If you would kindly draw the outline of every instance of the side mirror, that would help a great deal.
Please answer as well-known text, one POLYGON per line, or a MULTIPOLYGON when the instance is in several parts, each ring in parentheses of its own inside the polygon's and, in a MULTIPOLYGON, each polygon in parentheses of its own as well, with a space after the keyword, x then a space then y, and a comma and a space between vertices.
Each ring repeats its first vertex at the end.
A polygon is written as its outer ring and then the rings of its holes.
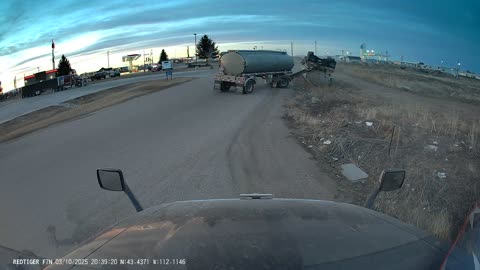
POLYGON ((111 191, 123 191, 128 197, 135 208, 137 212, 144 210, 140 203, 135 196, 131 191, 129 187, 125 181, 122 171, 118 169, 97 169, 97 176, 98 182, 101 188, 111 191))
POLYGON ((402 187, 405 179, 405 170, 397 169, 390 169, 388 170, 384 170, 381 175, 379 179, 380 183, 379 188, 380 191, 391 191, 399 189, 402 187))
POLYGON ((122 171, 117 169, 97 169, 97 176, 98 182, 101 188, 104 189, 112 191, 125 191, 125 183, 122 171))
POLYGON ((379 181, 379 185, 369 196, 365 204, 365 208, 373 209, 375 199, 381 191, 391 191, 399 189, 402 187, 405 179, 405 174, 406 174, 405 170, 399 169, 389 169, 384 171, 380 174, 379 181))

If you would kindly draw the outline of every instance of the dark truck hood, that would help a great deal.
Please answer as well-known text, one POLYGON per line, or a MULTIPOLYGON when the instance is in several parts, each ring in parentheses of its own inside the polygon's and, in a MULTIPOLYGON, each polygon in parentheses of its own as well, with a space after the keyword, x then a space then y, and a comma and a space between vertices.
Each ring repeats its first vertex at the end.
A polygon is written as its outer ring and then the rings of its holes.
MULTIPOLYGON (((150 259, 149 265, 142 266, 141 269, 160 267, 153 264, 152 259, 180 259, 185 259, 186 265, 164 266, 169 269, 438 269, 442 262, 448 246, 424 232, 383 214, 354 205, 315 200, 265 199, 231 199, 223 200, 188 201, 165 204, 150 208, 124 220, 111 228, 91 242, 66 256, 66 258, 111 259, 150 259)), ((138 265, 115 265, 107 268, 116 269, 139 269, 138 265)), ((91 265, 87 267, 78 265, 75 269, 87 269, 100 267, 91 265)))

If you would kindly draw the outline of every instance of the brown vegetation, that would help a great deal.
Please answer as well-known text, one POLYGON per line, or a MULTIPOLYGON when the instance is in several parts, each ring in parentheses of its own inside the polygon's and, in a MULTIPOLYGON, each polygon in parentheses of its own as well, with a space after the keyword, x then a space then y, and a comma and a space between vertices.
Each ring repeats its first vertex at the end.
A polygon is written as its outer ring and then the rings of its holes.
MULTIPOLYGON (((299 139, 306 147, 322 164, 326 164, 338 181, 339 200, 362 205, 383 169, 392 168, 404 168, 408 172, 405 184, 401 190, 381 194, 376 202, 376 209, 446 239, 453 237, 473 203, 479 198, 480 184, 479 180, 480 168, 480 108, 474 107, 466 108, 460 101, 454 107, 450 100, 443 105, 444 93, 436 95, 429 93, 435 99, 425 99, 417 100, 411 96, 401 99, 393 99, 359 89, 346 81, 335 81, 331 87, 322 82, 319 74, 311 73, 306 79, 300 78, 295 79, 296 97, 287 104, 286 117, 299 139), (340 164, 354 163, 369 174, 369 178, 363 182, 352 183, 340 176, 340 164), (372 127, 367 126, 365 122, 373 122, 372 127), (323 144, 327 140, 331 140, 331 144, 323 144)), ((401 84, 407 83, 418 93, 429 92, 423 88, 428 82, 401 74, 394 80, 401 84)), ((380 85, 386 85, 383 75, 376 74, 368 79, 380 85)), ((374 72, 366 67, 354 66, 353 70, 364 69, 357 78, 363 79, 365 75, 374 72)), ((467 95, 469 88, 456 90, 464 97, 476 95, 467 95)), ((396 91, 403 93, 396 88, 389 88, 388 91, 396 91)))

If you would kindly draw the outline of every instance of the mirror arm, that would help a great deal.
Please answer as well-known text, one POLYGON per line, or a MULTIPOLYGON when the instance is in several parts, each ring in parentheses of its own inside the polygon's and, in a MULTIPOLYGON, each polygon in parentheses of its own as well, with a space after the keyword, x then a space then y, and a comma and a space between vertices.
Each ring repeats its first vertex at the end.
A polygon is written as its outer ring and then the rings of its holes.
POLYGON ((137 212, 139 212, 143 210, 143 208, 135 196, 131 191, 127 183, 124 183, 124 191, 125 193, 128 197, 135 208, 137 212))
POLYGON ((380 192, 380 190, 381 189, 377 188, 370 194, 365 204, 365 207, 369 209, 373 209, 374 203, 376 198, 380 192))

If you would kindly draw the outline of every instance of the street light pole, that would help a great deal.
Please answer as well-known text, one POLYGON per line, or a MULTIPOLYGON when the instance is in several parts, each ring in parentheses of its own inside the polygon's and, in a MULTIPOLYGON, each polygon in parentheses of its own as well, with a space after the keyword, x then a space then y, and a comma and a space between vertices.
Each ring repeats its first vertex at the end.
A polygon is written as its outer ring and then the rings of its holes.
POLYGON ((195 62, 197 65, 197 46, 196 35, 198 34, 194 33, 195 39, 195 62))
POLYGON ((52 40, 52 67, 53 71, 55 69, 55 65, 54 52, 55 47, 54 40, 52 40))
POLYGON ((460 66, 461 65, 460 60, 457 60, 457 78, 459 76, 460 66))
POLYGON ((109 51, 107 51, 107 60, 108 68, 110 68, 109 59, 109 51))

